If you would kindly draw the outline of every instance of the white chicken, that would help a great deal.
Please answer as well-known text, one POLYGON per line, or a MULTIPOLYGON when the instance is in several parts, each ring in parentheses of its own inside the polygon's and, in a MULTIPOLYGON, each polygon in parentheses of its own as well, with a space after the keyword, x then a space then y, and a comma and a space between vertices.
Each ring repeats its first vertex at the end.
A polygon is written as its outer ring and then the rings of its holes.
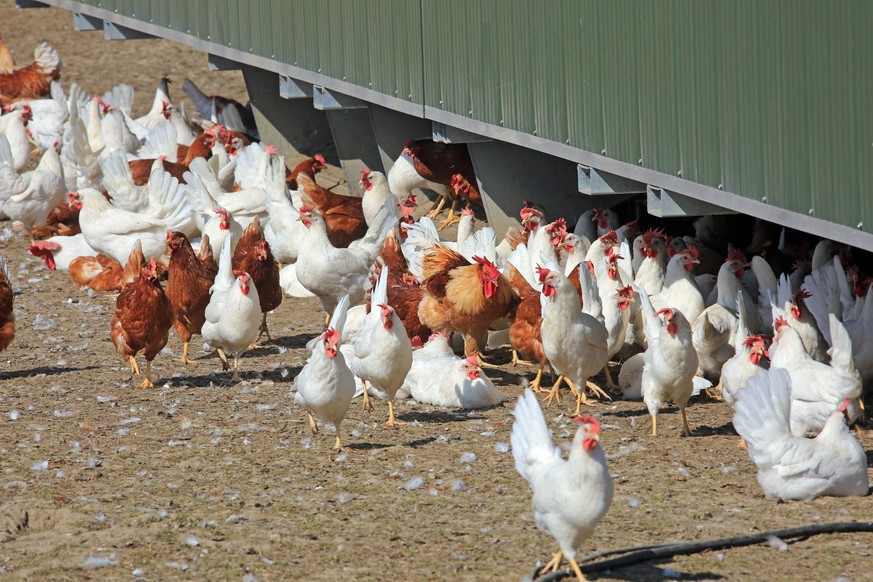
POLYGON ((33 170, 20 175, 16 174, 8 143, 4 136, 0 136, 0 208, 12 221, 20 221, 29 233, 33 225, 42 225, 51 211, 64 201, 65 189, 64 175, 58 152, 55 148, 48 149, 43 155, 37 167, 33 170))
POLYGON ((577 550, 593 533, 595 528, 611 506, 614 490, 603 450, 599 444, 601 425, 595 418, 590 416, 576 417, 579 427, 571 445, 568 458, 564 460, 560 449, 554 443, 538 401, 530 388, 526 388, 516 405, 513 414, 515 418, 510 438, 516 470, 528 483, 532 491, 534 519, 538 528, 555 539, 559 547, 552 560, 542 569, 556 571, 565 556, 580 581, 585 579, 575 558, 577 550))
POLYGON ((202 237, 209 236, 208 240, 213 252, 213 256, 220 253, 226 239, 231 239, 231 255, 235 249, 236 245, 243 233, 243 228, 228 211, 218 206, 214 211, 214 216, 209 219, 204 225, 202 229, 202 237))
POLYGON ((303 239, 307 230, 301 221, 297 220, 299 209, 295 207, 288 195, 285 183, 285 164, 283 156, 277 156, 272 159, 271 164, 267 169, 265 178, 266 208, 270 220, 264 227, 264 234, 276 261, 280 263, 293 263, 297 261, 303 239))
POLYGON ((32 112, 29 106, 19 110, 15 110, 7 114, 0 116, 0 135, 5 136, 8 141, 12 155, 14 169, 18 171, 22 170, 30 160, 31 153, 32 149, 28 137, 28 131, 27 126, 32 117, 32 112))
POLYGON ((335 450, 341 450, 342 445, 339 433, 339 427, 347 412, 355 393, 355 379, 340 350, 342 331, 349 303, 345 295, 338 302, 332 314, 327 330, 307 346, 312 350, 310 358, 294 381, 296 389, 295 402, 307 411, 312 434, 317 434, 318 430, 316 418, 332 424, 336 430, 335 450))
POLYGON ((779 317, 774 323, 776 334, 770 349, 771 367, 786 369, 791 377, 792 394, 790 424, 792 433, 797 436, 818 433, 824 426, 834 409, 845 399, 849 399, 850 403, 847 412, 850 422, 860 417, 860 397, 862 393, 862 383, 860 375, 854 365, 851 340, 842 324, 831 313, 830 320, 831 348, 829 352, 830 364, 824 364, 811 358, 805 349, 797 331, 779 317))
POLYGON ((412 357, 412 365, 403 385, 415 400, 421 403, 444 407, 470 409, 482 408, 496 405, 506 400, 506 396, 495 387, 492 381, 483 374, 475 355, 465 359, 455 355, 449 343, 448 334, 434 334, 423 347, 414 351, 412 357))
POLYGON ((80 233, 72 236, 54 236, 44 240, 34 242, 28 249, 32 255, 43 258, 48 269, 53 270, 59 269, 65 271, 73 260, 81 256, 94 256, 98 254, 85 240, 83 235, 80 233))
POLYGON ((820 496, 865 496, 868 492, 867 458, 864 449, 848 429, 845 418, 848 401, 832 406, 821 432, 813 439, 796 436, 789 426, 789 420, 794 404, 792 393, 797 387, 787 371, 775 367, 766 372, 761 372, 749 381, 735 406, 734 427, 747 443, 750 456, 758 468, 758 481, 767 497, 795 500, 810 500, 820 496))
POLYGON ((205 320, 201 329, 201 335, 206 342, 217 351, 225 370, 230 367, 226 355, 232 355, 234 359, 232 381, 240 381, 239 371, 239 357, 256 338, 260 327, 262 317, 258 292, 248 273, 244 272, 233 273, 232 265, 231 238, 225 237, 219 260, 219 269, 210 291, 211 297, 205 311, 205 320))
POLYGON ((680 408, 683 424, 683 435, 690 436, 691 432, 687 422, 685 409, 694 389, 693 381, 698 365, 697 354, 693 348, 690 326, 682 313, 666 307, 655 312, 644 287, 640 287, 639 293, 644 322, 644 328, 648 346, 644 354, 644 364, 641 380, 643 398, 649 413, 652 417, 652 435, 657 437, 657 417, 663 402, 670 401, 680 408))
MULTIPOLYGON (((582 310, 579 304, 579 296, 567 277, 555 269, 538 266, 537 271, 541 284, 543 320, 541 326, 542 345, 545 355, 559 376, 547 397, 547 402, 558 399, 558 389, 562 381, 566 381, 577 398, 576 412, 578 416, 582 402, 589 404, 584 392, 586 387, 608 398, 603 391, 588 380, 606 366, 608 359, 608 332, 602 321, 582 310)), ((583 291, 583 301, 587 309, 600 300, 597 296, 596 285, 588 269, 582 268, 579 273, 583 291)))
POLYGON ((687 248, 672 256, 668 262, 662 290, 659 294, 650 298, 655 309, 666 307, 682 312, 686 319, 690 322, 695 322, 705 308, 705 303, 703 298, 692 274, 695 265, 699 263, 697 248, 687 248))
POLYGON ((350 370, 364 382, 362 410, 371 411, 372 407, 366 387, 368 381, 375 389, 384 393, 389 405, 389 418, 383 426, 387 428, 395 428, 403 424, 395 419, 394 400, 397 392, 403 384, 412 364, 413 357, 411 344, 401 320, 392 307, 388 305, 387 290, 388 269, 386 265, 382 270, 371 296, 369 313, 366 317, 354 345, 355 356, 349 363, 350 370))

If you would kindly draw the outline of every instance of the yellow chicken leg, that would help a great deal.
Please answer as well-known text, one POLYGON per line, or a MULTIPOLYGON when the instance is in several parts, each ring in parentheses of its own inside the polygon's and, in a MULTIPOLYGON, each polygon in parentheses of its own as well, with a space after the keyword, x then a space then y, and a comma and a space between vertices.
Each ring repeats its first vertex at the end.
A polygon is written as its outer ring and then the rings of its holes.
POLYGON ((580 582, 584 582, 587 580, 583 574, 579 565, 575 559, 570 559, 569 562, 577 577, 580 582))
POLYGON ((190 364, 191 362, 188 357, 189 346, 189 342, 183 342, 183 354, 181 358, 174 360, 180 363, 186 364, 190 364))
POLYGON ((448 196, 444 194, 440 194, 435 202, 433 207, 427 214, 428 217, 432 219, 438 216, 445 204, 447 197, 448 196))
POLYGON ((456 215, 455 212, 458 202, 457 198, 452 201, 452 203, 447 218, 442 222, 438 228, 438 231, 441 231, 456 223, 460 222, 460 216, 456 215))
POLYGON ((239 368, 238 357, 234 357, 233 373, 231 381, 236 382, 242 381, 242 380, 239 374, 239 368))
POLYGON ((541 573, 556 572, 563 559, 563 552, 559 549, 553 556, 549 562, 541 569, 541 573))
POLYGON ((135 356, 130 356, 129 361, 131 369, 131 373, 137 375, 141 375, 141 372, 137 362, 135 356))
POLYGON ((318 433, 318 429, 317 422, 315 418, 311 412, 308 412, 308 418, 312 434, 315 435, 318 433))
POLYGON ((512 348, 512 360, 511 365, 514 367, 518 365, 532 365, 532 362, 527 361, 519 358, 518 351, 512 348))
POLYGON ((653 437, 657 437, 657 415, 652 415, 652 435, 653 437))
POLYGON ((373 412, 373 407, 368 393, 366 381, 362 381, 363 388, 362 399, 362 412, 373 412))
POLYGON ((687 421, 685 408, 684 407, 680 409, 682 418, 683 424, 682 436, 691 437, 691 431, 687 421))
POLYGON ((545 404, 548 406, 554 401, 560 402, 559 387, 564 379, 564 375, 559 375, 557 380, 549 392, 544 400, 545 404))
POLYGON ((594 383, 590 381, 586 381, 586 386, 596 395, 604 398, 610 401, 613 399, 609 395, 594 383))
POLYGON ((216 352, 220 359, 222 363, 222 368, 224 372, 230 369, 230 365, 228 361, 227 356, 221 348, 216 348, 216 352))
POLYGON ((340 451, 342 451, 342 446, 340 438, 338 434, 337 435, 335 441, 335 446, 334 444, 333 450, 340 451))
POLYGON ((537 393, 544 392, 540 386, 540 382, 541 382, 544 369, 544 366, 541 365, 538 370, 535 379, 529 384, 532 390, 537 393))
POLYGON ((584 393, 584 390, 580 390, 576 389, 574 384, 569 378, 565 378, 565 380, 574 392, 576 396, 576 405, 575 416, 581 416, 581 405, 584 404, 587 406, 591 406, 593 405, 584 393))
POLYGON ((154 388, 154 384, 151 380, 151 361, 146 360, 146 376, 144 380, 137 386, 140 388, 154 388))
POLYGON ((383 427, 388 428, 397 428, 407 423, 400 421, 395 418, 393 400, 388 400, 389 412, 389 419, 383 425, 383 427))

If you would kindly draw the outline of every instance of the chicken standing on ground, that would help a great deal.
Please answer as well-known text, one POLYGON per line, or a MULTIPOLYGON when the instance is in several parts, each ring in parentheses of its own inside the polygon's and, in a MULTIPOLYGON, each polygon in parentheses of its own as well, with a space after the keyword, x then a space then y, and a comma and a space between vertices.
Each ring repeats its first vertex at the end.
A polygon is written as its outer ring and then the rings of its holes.
POLYGON ((308 345, 312 352, 309 360, 295 379, 296 393, 294 397, 295 402, 307 410, 310 426, 313 434, 317 434, 318 430, 316 419, 331 423, 337 432, 334 450, 341 450, 341 440, 339 434, 339 427, 347 412, 355 393, 355 379, 348 367, 340 350, 342 332, 349 303, 348 297, 344 296, 338 302, 330 319, 328 327, 316 340, 308 345))
POLYGON ((146 360, 146 376, 139 388, 154 388, 151 378, 151 363, 155 357, 166 345, 174 317, 173 307, 157 279, 156 261, 151 257, 149 264, 143 267, 137 280, 123 289, 117 298, 115 313, 111 323, 111 338, 118 352, 124 360, 130 362, 132 373, 139 375, 140 371, 136 361, 136 355, 141 349, 146 360))
POLYGON ((249 273, 258 293, 262 315, 262 320, 256 342, 266 333, 267 341, 272 341, 267 325, 267 313, 272 311, 280 305, 283 297, 283 292, 280 284, 278 267, 272 254, 269 245, 265 239, 259 217, 256 216, 252 223, 247 227, 239 241, 233 254, 233 270, 249 273))
POLYGON ((389 419, 383 426, 387 428, 394 428, 405 423, 395 420, 394 399, 397 392, 403 384, 412 364, 412 346, 401 321, 393 308, 388 305, 387 295, 388 267, 382 269, 375 288, 371 294, 370 311, 367 315, 355 344, 355 356, 349 363, 349 367, 364 383, 362 409, 368 411, 372 410, 366 385, 368 381, 378 390, 384 392, 389 406, 389 419))
POLYGON ((793 384, 788 372, 775 367, 758 373, 741 393, 733 420, 734 427, 747 443, 750 456, 758 468, 758 480, 766 497, 806 500, 825 495, 840 496, 866 496, 869 488, 866 452, 848 428, 846 415, 849 401, 845 400, 831 411, 820 433, 813 439, 793 435, 789 423, 793 384))
POLYGON ((200 333, 205 319, 205 311, 210 299, 209 291, 213 284, 216 273, 206 268, 195 254, 188 239, 183 233, 175 231, 167 231, 167 245, 170 256, 166 294, 172 304, 176 314, 175 330, 183 344, 183 355, 178 361, 184 364, 189 364, 188 353, 191 336, 200 333))
POLYGON ((0 286, 0 351, 5 351, 14 338, 15 332, 15 318, 13 308, 13 290, 11 284, 11 279, 5 258, 0 257, 0 286))
POLYGON ((202 326, 201 334, 205 341, 217 351, 225 371, 230 368, 226 355, 232 355, 234 359, 232 381, 240 381, 239 371, 239 357, 253 341, 261 321, 261 309, 257 285, 251 282, 249 272, 232 269, 231 248, 231 238, 227 237, 222 247, 217 275, 210 290, 211 297, 205 311, 205 321, 202 326))
POLYGON ((573 440, 567 460, 562 459, 561 449, 555 446, 538 401, 529 387, 519 399, 513 413, 515 417, 511 435, 512 451, 516 469, 528 483, 533 493, 533 506, 535 522, 540 530, 552 536, 560 548, 542 571, 556 571, 565 556, 579 580, 585 579, 575 558, 578 547, 592 535, 596 526, 606 513, 612 503, 614 487, 606 462, 605 454, 599 443, 600 422, 590 416, 576 417, 579 427, 573 440))
POLYGON ((680 408, 683 424, 683 436, 690 436, 691 432, 686 419, 685 407, 693 392, 693 379, 698 367, 698 358, 692 344, 690 325, 681 312, 666 308, 655 312, 644 287, 639 287, 639 293, 644 321, 644 330, 648 346, 644 355, 644 364, 641 381, 644 401, 652 418, 652 435, 657 437, 657 416, 663 401, 671 401, 680 408))

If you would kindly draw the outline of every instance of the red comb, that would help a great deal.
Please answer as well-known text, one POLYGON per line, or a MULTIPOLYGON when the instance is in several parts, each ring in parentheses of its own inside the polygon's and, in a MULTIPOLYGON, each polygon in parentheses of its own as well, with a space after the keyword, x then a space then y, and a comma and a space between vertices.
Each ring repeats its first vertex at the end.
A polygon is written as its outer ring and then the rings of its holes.
POLYGON ((326 164, 325 157, 321 154, 319 153, 314 155, 314 157, 315 161, 322 164, 326 164))
POLYGON ((601 429, 601 426, 598 420, 594 417, 590 415, 585 415, 583 416, 578 416, 574 417, 574 421, 581 424, 586 424, 591 425, 588 431, 595 433, 599 433, 601 429))
POLYGON ((541 283, 545 281, 549 274, 550 270, 539 265, 536 265, 536 271, 538 276, 541 283))

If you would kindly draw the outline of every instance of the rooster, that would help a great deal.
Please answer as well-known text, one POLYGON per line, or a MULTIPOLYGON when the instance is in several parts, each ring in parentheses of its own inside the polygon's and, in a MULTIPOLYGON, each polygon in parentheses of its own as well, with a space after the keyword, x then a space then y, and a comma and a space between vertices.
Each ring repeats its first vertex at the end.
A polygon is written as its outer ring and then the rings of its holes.
POLYGON ((35 49, 33 63, 25 67, 19 68, 6 73, 0 73, 0 107, 20 100, 41 98, 49 95, 52 81, 59 79, 62 64, 59 55, 48 43, 42 42, 35 49))
POLYGON ((13 309, 13 292, 11 279, 5 258, 0 257, 0 351, 6 350, 14 338, 15 334, 15 317, 13 309))
POLYGON ((567 459, 563 460, 561 449, 554 444, 541 408, 532 390, 526 388, 513 413, 515 418, 510 439, 516 470, 528 482, 533 494, 533 508, 535 523, 540 530, 552 536, 560 548, 542 571, 556 571, 566 556, 579 581, 585 579, 575 558, 578 547, 592 535, 596 526, 608 511, 613 499, 614 485, 607 466, 605 454, 599 443, 601 426, 597 420, 589 415, 574 418, 579 425, 567 459))
POLYGON ((436 332, 459 332, 465 334, 465 356, 481 353, 490 324, 495 320, 506 316, 518 298, 508 281, 491 261, 484 257, 473 257, 475 262, 471 263, 462 255, 440 244, 436 244, 426 252, 423 261, 422 285, 424 292, 418 311, 420 321, 436 332))
POLYGON ((183 233, 176 231, 168 231, 166 236, 168 252, 170 256, 166 293, 176 313, 175 330, 183 344, 183 355, 178 361, 184 364, 190 364, 188 356, 190 339, 193 334, 199 334, 206 318, 205 311, 210 299, 209 291, 213 284, 216 273, 206 268, 195 254, 188 239, 183 233))
POLYGON ((139 388, 154 388, 151 378, 151 362, 166 345, 174 317, 173 308, 157 278, 156 264, 153 258, 142 270, 139 279, 123 289, 117 298, 115 313, 111 323, 111 338, 118 352, 124 360, 130 362, 132 373, 139 375, 140 371, 136 359, 137 352, 142 351, 146 362, 146 376, 139 388))

